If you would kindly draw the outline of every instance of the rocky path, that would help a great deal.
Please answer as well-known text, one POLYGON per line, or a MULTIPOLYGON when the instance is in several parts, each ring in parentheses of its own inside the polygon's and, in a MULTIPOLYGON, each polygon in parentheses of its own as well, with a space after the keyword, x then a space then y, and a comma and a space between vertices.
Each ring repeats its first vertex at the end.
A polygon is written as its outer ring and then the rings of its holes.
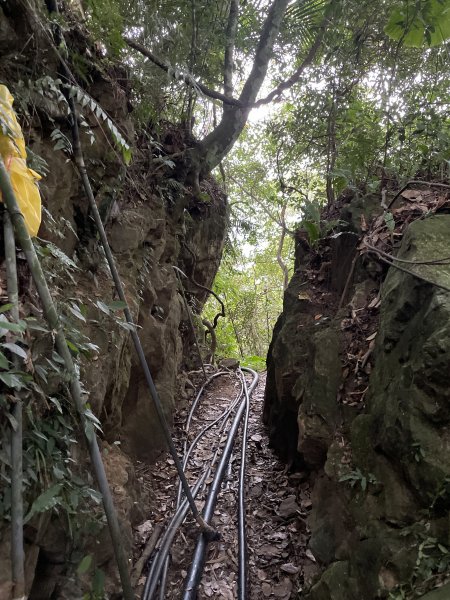
MULTIPOLYGON (((249 441, 247 451, 247 473, 246 486, 249 599, 272 598, 284 599, 295 598, 316 570, 315 558, 305 549, 308 538, 307 517, 311 505, 309 484, 302 473, 289 473, 268 447, 268 441, 261 419, 266 374, 261 374, 259 383, 252 396, 249 426, 249 441)), ((221 532, 221 541, 210 544, 202 582, 198 595, 200 599, 215 598, 231 600, 236 597, 237 582, 237 488, 241 438, 236 443, 228 473, 215 511, 214 526, 221 532)), ((164 457, 150 468, 143 467, 140 475, 151 489, 153 497, 152 511, 147 520, 136 529, 136 558, 138 558, 156 526, 163 527, 175 509, 177 489, 176 473, 171 459, 164 457)), ((234 374, 218 377, 211 383, 192 422, 190 440, 206 425, 218 417, 239 393, 240 385, 234 374)), ((171 560, 165 598, 180 599, 196 540, 197 528, 189 517, 174 540, 171 552, 171 560)), ((192 484, 205 469, 213 455, 218 436, 216 429, 212 429, 193 455, 187 471, 188 478, 192 484)), ((176 438, 181 439, 188 408, 176 415, 176 438)), ((138 592, 142 593, 146 570, 138 582, 138 592)))

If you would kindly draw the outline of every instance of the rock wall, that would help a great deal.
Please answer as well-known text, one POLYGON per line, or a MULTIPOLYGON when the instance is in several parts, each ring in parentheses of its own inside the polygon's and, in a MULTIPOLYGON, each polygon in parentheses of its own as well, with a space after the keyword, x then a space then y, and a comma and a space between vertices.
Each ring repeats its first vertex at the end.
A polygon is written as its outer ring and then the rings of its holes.
MULTIPOLYGON (((450 467, 448 374, 450 365, 450 293, 395 268, 383 269, 365 255, 356 254, 356 240, 361 241, 361 213, 344 234, 322 241, 321 247, 311 250, 299 239, 297 269, 285 295, 284 309, 276 327, 268 357, 268 376, 264 413, 273 446, 291 463, 309 472, 313 489, 309 548, 321 569, 309 584, 308 600, 371 600, 377 598, 448 598, 448 585, 439 589, 450 573, 448 550, 450 543, 450 467), (336 260, 347 268, 335 270, 336 260)), ((424 261, 448 255, 450 215, 441 213, 415 220, 405 227, 398 257, 405 261, 424 261)), ((450 268, 448 263, 442 265, 402 263, 403 268, 412 268, 428 279, 450 288, 450 268)), ((365 204, 368 223, 373 210, 370 200, 365 204)))
MULTIPOLYGON (((183 130, 167 124, 158 124, 158 130, 134 131, 128 76, 124 68, 103 59, 101 52, 89 43, 82 28, 69 20, 66 38, 71 53, 85 69, 82 86, 108 114, 133 146, 133 163, 126 169, 105 125, 88 109, 82 111, 85 123, 82 141, 87 167, 130 307, 137 323, 145 353, 169 422, 179 399, 178 378, 181 368, 193 368, 197 364, 186 312, 178 287, 174 266, 183 270, 191 280, 209 288, 220 263, 228 218, 227 199, 212 179, 202 182, 202 199, 197 199, 176 178, 170 167, 161 170, 161 157, 174 152, 173 141, 177 137, 178 151, 183 150, 183 130)), ((120 312, 107 316, 98 306, 98 301, 107 304, 116 299, 114 290, 78 175, 67 152, 55 148, 54 132, 58 130, 71 140, 66 106, 43 89, 42 78, 57 79, 59 60, 53 49, 44 4, 7 0, 0 6, 0 82, 7 84, 15 98, 32 160, 38 160, 48 172, 41 182, 44 216, 39 236, 61 249, 77 266, 61 266, 61 262, 48 256, 44 262, 54 295, 62 313, 70 313, 67 306, 73 301, 84 310, 85 322, 75 320, 80 331, 99 347, 99 353, 81 361, 81 377, 94 413, 99 417, 104 432, 103 455, 122 525, 127 549, 131 547, 131 527, 148 503, 148 497, 140 488, 134 472, 135 460, 152 460, 164 447, 158 420, 127 330, 118 323, 120 312)), ((33 599, 83 595, 80 590, 58 587, 72 546, 60 521, 53 525, 46 518, 27 527, 28 584, 33 599)), ((3 523, 0 527, 0 596, 7 599, 10 586, 8 532, 3 523)), ((93 549, 99 565, 107 565, 113 553, 106 528, 93 549)), ((206 299, 207 293, 186 280, 189 294, 199 310, 206 299)), ((79 468, 89 469, 84 450, 75 453, 79 468)), ((110 584, 113 588, 114 574, 111 570, 110 584)))

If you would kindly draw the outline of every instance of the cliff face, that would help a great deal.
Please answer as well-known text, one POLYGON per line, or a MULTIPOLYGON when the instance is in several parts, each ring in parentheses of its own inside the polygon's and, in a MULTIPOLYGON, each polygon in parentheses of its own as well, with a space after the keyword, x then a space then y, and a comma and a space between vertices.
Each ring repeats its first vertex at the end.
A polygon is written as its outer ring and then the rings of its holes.
MULTIPOLYGON (((120 312, 105 313, 104 306, 117 299, 78 175, 70 159, 70 133, 65 102, 56 97, 59 61, 51 47, 51 38, 41 5, 8 0, 0 6, 0 81, 10 88, 26 136, 33 168, 46 172, 40 185, 44 209, 43 222, 39 234, 43 241, 42 259, 61 313, 72 317, 79 331, 99 350, 80 362, 82 380, 92 409, 102 423, 104 458, 128 547, 131 543, 131 526, 148 499, 139 487, 134 474, 134 459, 150 460, 165 447, 157 418, 126 328, 119 323, 120 312), (69 308, 77 305, 84 318, 74 319, 69 308), (58 256, 59 248, 67 257, 58 256)), ((126 71, 98 55, 74 24, 67 35, 72 54, 83 67, 83 88, 108 115, 133 146, 133 162, 126 168, 106 126, 89 108, 82 109, 82 141, 87 167, 130 307, 138 325, 144 351, 169 421, 180 396, 177 382, 181 368, 197 366, 187 319, 173 266, 181 268, 190 279, 184 281, 191 297, 200 309, 207 295, 191 281, 210 287, 220 263, 227 224, 227 199, 212 179, 202 182, 202 200, 197 199, 178 181, 170 164, 164 165, 166 155, 183 150, 185 132, 168 124, 158 124, 158 129, 134 133, 126 71)), ((60 581, 73 544, 60 521, 47 518, 30 522, 27 528, 28 581, 32 598, 48 598, 53 592, 65 597, 60 581)), ((2 525, 0 551, 0 596, 7 599, 10 586, 8 530, 2 525)), ((99 565, 107 565, 112 553, 106 529, 93 549, 99 565)), ((80 470, 90 470, 81 445, 73 454, 80 470)), ((48 341, 36 339, 32 345, 35 356, 48 350, 48 341)), ((36 300, 32 289, 24 304, 28 310, 36 300)), ((61 382, 49 382, 51 394, 61 382)))
MULTIPOLYGON (((284 311, 278 322, 269 353, 264 417, 274 446, 289 461, 308 471, 314 486, 309 524, 311 533, 309 548, 320 566, 320 573, 310 584, 308 600, 348 600, 419 597, 443 583, 449 568, 448 551, 450 532, 448 517, 450 464, 448 430, 450 420, 448 381, 450 362, 450 293, 393 267, 380 266, 363 251, 365 245, 402 239, 397 256, 404 261, 426 261, 447 256, 450 217, 445 197, 435 202, 436 195, 423 193, 421 209, 404 202, 393 210, 397 228, 391 234, 373 209, 373 198, 353 201, 344 210, 353 230, 321 242, 318 248, 311 250, 299 239, 297 270, 285 295, 284 311)), ((400 266, 450 288, 450 269, 448 264, 416 264, 399 261, 400 266)), ((448 597, 447 587, 426 595, 426 599, 448 597)))

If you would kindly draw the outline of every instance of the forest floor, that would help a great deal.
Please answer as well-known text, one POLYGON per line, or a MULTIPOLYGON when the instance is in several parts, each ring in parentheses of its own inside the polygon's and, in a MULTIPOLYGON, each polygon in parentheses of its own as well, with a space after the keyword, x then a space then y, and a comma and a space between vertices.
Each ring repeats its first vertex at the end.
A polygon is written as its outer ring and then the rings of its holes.
MULTIPOLYGON (((262 421, 262 414, 265 380, 265 372, 261 376, 251 398, 247 454, 246 503, 249 584, 247 597, 251 600, 276 598, 284 600, 295 597, 311 579, 318 569, 313 556, 306 548, 309 537, 307 519, 311 504, 309 483, 304 473, 290 473, 269 448, 269 443, 262 421)), ((231 600, 237 597, 237 564, 238 551, 237 528, 237 497, 241 439, 237 439, 230 465, 214 514, 213 524, 220 532, 222 540, 210 544, 198 599, 215 598, 231 600)), ((142 465, 139 474, 144 484, 152 487, 153 508, 146 521, 136 528, 136 560, 140 556, 155 526, 163 526, 174 512, 178 485, 173 460, 165 457, 150 467, 142 465)), ((189 516, 174 541, 171 551, 171 561, 165 598, 180 599, 195 546, 198 529, 189 516)), ((205 424, 214 420, 227 408, 239 392, 240 385, 235 375, 231 374, 216 379, 209 385, 191 425, 190 440, 194 439, 205 424)), ((204 471, 213 453, 213 447, 218 435, 214 428, 194 454, 186 473, 191 483, 204 471)), ((175 417, 175 437, 181 440, 188 409, 184 408, 175 417)), ((146 570, 139 579, 137 592, 142 593, 146 570)))

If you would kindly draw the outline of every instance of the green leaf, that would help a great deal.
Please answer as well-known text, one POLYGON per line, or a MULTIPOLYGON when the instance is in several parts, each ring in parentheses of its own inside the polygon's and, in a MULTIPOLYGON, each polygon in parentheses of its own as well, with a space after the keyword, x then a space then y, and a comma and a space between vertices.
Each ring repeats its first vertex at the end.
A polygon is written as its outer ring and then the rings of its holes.
POLYGON ((27 326, 30 329, 34 331, 39 331, 45 333, 50 333, 49 329, 39 324, 37 320, 33 317, 29 317, 31 318, 26 318, 27 326))
POLYGON ((14 343, 4 343, 3 342, 2 347, 7 349, 18 356, 23 359, 27 359, 27 354, 25 350, 18 345, 14 343))
POLYGON ((10 364, 8 360, 4 354, 0 351, 0 368, 3 369, 7 370, 8 369, 10 364))
POLYGON ((66 341, 68 348, 74 352, 75 354, 79 354, 79 349, 74 343, 67 339, 66 340, 66 341))
POLYGON ((44 492, 34 501, 30 510, 26 517, 25 516, 24 522, 27 522, 36 514, 44 512, 55 506, 59 501, 58 494, 62 488, 62 484, 60 483, 54 485, 49 488, 44 492))
POLYGON ((108 303, 107 307, 111 310, 113 311, 120 310, 127 308, 127 303, 124 301, 119 301, 114 301, 110 303, 108 303))
POLYGON ((320 237, 320 230, 319 226, 315 223, 311 222, 303 222, 302 225, 308 234, 308 240, 310 245, 313 247, 320 237))
POLYGON ((10 310, 13 308, 14 304, 12 303, 7 303, 9 304, 2 305, 0 308, 0 314, 1 314, 10 310))
POLYGON ((23 377, 11 372, 0 372, 0 380, 4 382, 8 387, 19 390, 23 389, 26 385, 25 380, 24 382, 23 377))
POLYGON ((110 310, 106 304, 99 300, 94 304, 101 310, 101 311, 108 315, 110 315, 110 310))
POLYGON ((441 44, 450 37, 450 0, 424 0, 418 3, 414 0, 408 0, 408 1, 396 6, 392 11, 388 22, 384 31, 390 37, 395 40, 400 41, 406 46, 421 48, 425 45, 434 46, 441 44))
POLYGON ((8 321, 4 318, 0 320, 0 335, 5 335, 4 331, 10 331, 18 333, 23 333, 26 329, 26 324, 24 321, 20 321, 17 323, 13 323, 8 321))
POLYGON ((76 571, 78 575, 82 575, 86 573, 89 569, 92 563, 92 555, 85 555, 79 564, 76 571))
POLYGON ((53 397, 49 397, 50 402, 55 405, 57 409, 60 414, 63 414, 63 412, 61 404, 57 398, 53 397))
POLYGON ((124 329, 131 332, 132 331, 136 331, 136 325, 133 324, 126 321, 117 321, 117 324, 124 329))
POLYGON ((392 213, 388 212, 387 211, 384 215, 384 219, 387 227, 388 227, 389 231, 393 232, 395 228, 395 221, 393 216, 392 213))
POLYGON ((104 596, 105 577, 105 573, 100 569, 95 569, 93 581, 92 585, 92 589, 95 596, 99 598, 103 598, 104 596))
POLYGON ((82 313, 81 312, 80 308, 76 305, 69 305, 69 309, 73 315, 82 321, 86 323, 86 319, 82 313))

